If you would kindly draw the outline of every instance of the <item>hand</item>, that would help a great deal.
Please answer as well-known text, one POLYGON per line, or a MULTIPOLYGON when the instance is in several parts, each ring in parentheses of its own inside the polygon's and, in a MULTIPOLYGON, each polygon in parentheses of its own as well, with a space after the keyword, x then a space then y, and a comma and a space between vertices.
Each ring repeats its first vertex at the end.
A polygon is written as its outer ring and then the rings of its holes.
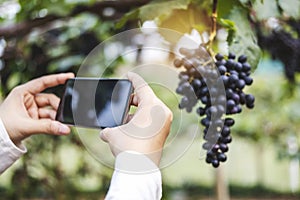
POLYGON ((128 73, 128 79, 132 82, 135 92, 132 103, 134 105, 138 107, 135 113, 127 124, 117 127, 104 129, 100 134, 101 139, 109 143, 112 152, 115 156, 124 151, 135 151, 146 155, 158 166, 160 162, 163 147, 166 139, 169 133, 173 115, 169 108, 159 99, 156 96, 152 90, 148 85, 141 77, 134 73, 128 73))
POLYGON ((64 135, 70 133, 70 128, 67 126, 55 120, 56 113, 59 103, 59 98, 53 94, 39 93, 47 88, 56 86, 60 84, 64 84, 67 79, 74 77, 74 73, 63 73, 61 74, 44 76, 30 81, 28 83, 15 87, 0 106, 0 116, 11 139, 18 146, 22 140, 33 134, 42 133, 46 133, 58 135, 64 135))

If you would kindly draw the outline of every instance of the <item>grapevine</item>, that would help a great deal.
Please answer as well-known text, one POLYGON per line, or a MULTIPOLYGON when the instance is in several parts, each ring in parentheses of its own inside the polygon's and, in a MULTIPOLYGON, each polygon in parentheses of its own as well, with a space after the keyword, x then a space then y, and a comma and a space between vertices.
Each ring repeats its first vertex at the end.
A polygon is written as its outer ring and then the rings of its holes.
POLYGON ((207 150, 206 159, 206 163, 211 163, 214 167, 218 167, 220 162, 224 162, 228 159, 225 154, 228 150, 228 145, 232 140, 230 127, 235 123, 234 119, 227 116, 242 113, 242 104, 251 109, 254 107, 255 97, 250 94, 246 94, 242 91, 246 86, 250 86, 254 80, 250 77, 251 71, 251 67, 247 61, 247 57, 244 55, 239 56, 237 60, 235 55, 231 53, 225 58, 222 54, 215 55, 216 62, 210 60, 205 53, 205 49, 201 46, 197 49, 189 49, 181 48, 179 52, 185 56, 181 59, 175 59, 174 63, 175 67, 179 68, 183 66, 184 70, 180 72, 179 77, 180 81, 176 91, 178 94, 183 95, 178 107, 190 113, 200 100, 201 104, 196 110, 197 114, 202 118, 200 122, 204 127, 203 136, 206 141, 203 145, 203 149, 207 150))
POLYGON ((220 163, 227 160, 226 152, 229 150, 228 145, 232 141, 231 128, 236 122, 231 116, 242 112, 243 105, 250 109, 254 108, 255 96, 242 92, 246 86, 250 86, 254 80, 250 77, 251 71, 251 67, 247 60, 247 55, 241 55, 237 58, 235 54, 231 53, 226 57, 218 53, 213 60, 210 55, 214 54, 211 48, 216 32, 217 0, 213 0, 212 27, 210 37, 208 43, 200 45, 197 49, 190 49, 182 48, 178 51, 184 56, 173 61, 176 68, 183 68, 179 75, 179 84, 175 92, 183 96, 179 104, 179 109, 184 109, 188 112, 192 112, 193 108, 196 107, 196 112, 201 118, 200 122, 203 127, 203 137, 205 142, 202 146, 206 153, 206 162, 214 167, 218 167, 220 163), (198 101, 201 105, 199 106, 198 101))

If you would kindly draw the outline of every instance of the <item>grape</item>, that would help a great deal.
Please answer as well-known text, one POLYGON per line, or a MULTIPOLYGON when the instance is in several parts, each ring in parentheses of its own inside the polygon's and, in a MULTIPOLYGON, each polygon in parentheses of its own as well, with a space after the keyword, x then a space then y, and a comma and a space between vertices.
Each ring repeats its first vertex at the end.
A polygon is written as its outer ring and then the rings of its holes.
POLYGON ((224 124, 228 126, 233 126, 235 122, 234 119, 230 118, 226 118, 224 124))
POLYGON ((249 108, 254 108, 255 98, 252 94, 246 94, 242 91, 246 86, 250 86, 254 80, 249 76, 251 72, 251 67, 247 60, 247 56, 241 55, 238 57, 231 52, 227 57, 219 53, 215 56, 216 61, 213 61, 207 52, 205 57, 205 49, 201 46, 197 49, 179 49, 180 53, 186 56, 181 59, 174 59, 174 66, 177 68, 183 67, 183 71, 179 75, 179 84, 176 90, 178 94, 183 96, 179 104, 179 109, 184 109, 188 112, 192 111, 193 107, 197 107, 196 112, 201 118, 200 124, 205 127, 203 131, 203 138, 207 141, 201 146, 206 152, 206 162, 210 164, 214 167, 218 167, 221 162, 225 162, 227 159, 226 153, 229 149, 228 144, 232 142, 231 132, 231 128, 235 123, 235 119, 226 116, 242 112, 242 104, 249 108), (201 105, 197 105, 199 101, 201 105))
POLYGON ((218 159, 214 159, 213 161, 212 159, 212 165, 217 168, 219 166, 219 162, 218 159))
POLYGON ((297 22, 289 23, 290 27, 292 31, 288 32, 284 29, 273 30, 269 35, 263 35, 261 30, 259 28, 257 29, 258 43, 261 48, 270 53, 274 60, 280 60, 283 64, 286 78, 292 83, 296 82, 295 81, 295 74, 300 71, 300 42, 299 21, 297 22), (297 36, 292 35, 293 30, 297 31, 297 36))
POLYGON ((222 54, 218 53, 218 55, 217 53, 215 57, 217 61, 221 61, 225 58, 224 57, 222 54))
POLYGON ((239 55, 238 62, 241 63, 245 63, 247 61, 247 57, 245 55, 241 55, 240 57, 239 55))
POLYGON ((227 152, 228 151, 228 147, 227 144, 223 143, 221 143, 220 146, 220 150, 223 152, 227 152))

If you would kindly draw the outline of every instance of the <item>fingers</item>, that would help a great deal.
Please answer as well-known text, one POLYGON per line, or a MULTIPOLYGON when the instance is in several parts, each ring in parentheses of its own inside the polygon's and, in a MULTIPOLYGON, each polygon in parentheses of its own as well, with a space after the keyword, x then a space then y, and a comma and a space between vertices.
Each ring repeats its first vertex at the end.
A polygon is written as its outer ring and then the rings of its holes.
POLYGON ((49 75, 34 79, 28 82, 22 86, 24 89, 32 94, 36 94, 41 92, 47 88, 56 86, 60 84, 64 84, 67 79, 75 77, 73 73, 60 73, 62 74, 49 75))
POLYGON ((34 100, 35 99, 31 97, 33 96, 32 95, 28 94, 28 93, 24 95, 24 104, 27 109, 27 112, 31 118, 36 119, 38 119, 38 108, 34 100))
POLYGON ((55 120, 56 116, 56 111, 51 109, 45 108, 41 108, 38 110, 38 114, 40 119, 43 118, 48 118, 54 120, 55 120))
POLYGON ((36 105, 37 103, 38 107, 41 107, 50 106, 56 110, 57 110, 59 105, 60 99, 55 95, 54 94, 40 93, 41 94, 37 94, 35 97, 36 105))
POLYGON ((56 96, 53 94, 45 94, 41 93, 34 96, 32 95, 25 95, 24 100, 25 101, 24 103, 27 108, 27 111, 30 117, 34 119, 47 118, 53 119, 54 120, 56 116, 56 111, 58 108, 59 103, 60 99, 56 96), (51 106, 51 108, 46 108, 47 106, 51 106))
POLYGON ((150 100, 156 97, 154 93, 147 83, 143 80, 143 78, 136 74, 132 72, 129 72, 127 75, 128 78, 132 83, 135 91, 135 95, 133 100, 134 104, 137 104, 141 102, 141 101, 145 101, 150 100))
POLYGON ((23 129, 24 127, 25 132, 27 132, 29 136, 30 135, 33 133, 43 133, 55 135, 64 135, 69 134, 71 130, 70 129, 68 126, 61 123, 60 122, 49 119, 41 119, 39 120, 27 120, 26 124, 25 122, 23 129))
MULTIPOLYGON (((146 122, 150 115, 146 115, 146 113, 151 111, 154 108, 159 106, 160 110, 164 111, 162 116, 165 116, 165 120, 169 120, 169 118, 172 122, 172 113, 168 107, 159 99, 156 96, 152 90, 146 82, 137 74, 130 72, 127 75, 128 78, 132 83, 135 90, 134 96, 132 102, 132 104, 138 106, 137 112, 136 111, 135 115, 130 118, 130 120, 134 121, 138 124, 145 124, 142 122, 146 122), (142 112, 138 112, 138 111, 143 110, 142 112)), ((164 124, 164 121, 160 122, 164 124)), ((153 121, 152 119, 149 121, 153 121)))

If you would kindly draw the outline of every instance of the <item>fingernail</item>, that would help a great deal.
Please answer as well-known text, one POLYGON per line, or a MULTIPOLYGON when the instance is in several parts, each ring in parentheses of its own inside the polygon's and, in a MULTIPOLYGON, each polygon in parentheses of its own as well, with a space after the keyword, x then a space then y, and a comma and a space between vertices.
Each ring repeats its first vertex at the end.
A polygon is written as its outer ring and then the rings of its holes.
POLYGON ((61 124, 59 128, 59 133, 62 134, 68 134, 70 132, 70 128, 67 126, 63 124, 61 124))

